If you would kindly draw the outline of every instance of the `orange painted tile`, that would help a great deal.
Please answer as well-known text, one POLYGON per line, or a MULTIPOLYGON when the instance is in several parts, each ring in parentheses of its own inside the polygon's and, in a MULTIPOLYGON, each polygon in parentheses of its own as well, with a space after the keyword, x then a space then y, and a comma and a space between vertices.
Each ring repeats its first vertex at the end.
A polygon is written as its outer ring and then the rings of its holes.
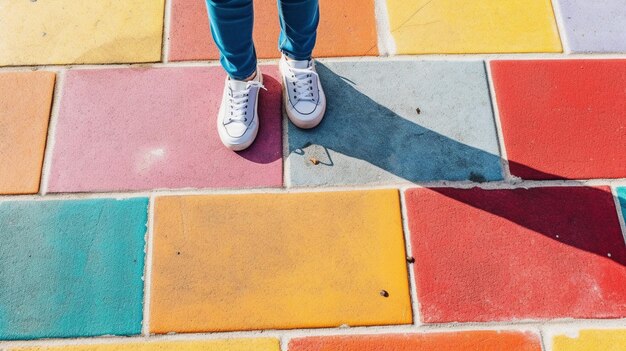
POLYGON ((217 47, 214 45, 210 30, 205 0, 173 0, 171 4, 171 20, 169 38, 169 51, 168 60, 173 61, 213 59, 218 57, 217 47))
POLYGON ((0 194, 26 194, 38 192, 47 133, 55 76, 53 72, 11 72, 0 74, 0 194))
POLYGON ((304 338, 291 340, 289 344, 289 351, 412 351, 499 351, 503 350, 510 351, 542 351, 538 335, 529 332, 525 333, 512 331, 469 331, 467 332, 407 334, 344 336, 316 337, 304 338))
POLYGON ((316 47, 314 53, 315 57, 361 56, 374 56, 378 55, 376 24, 374 11, 375 7, 374 0, 320 0, 320 22, 316 47))
POLYGON ((412 318, 398 193, 394 190, 379 191, 282 194, 262 194, 160 197, 156 199, 155 208, 150 328, 153 333, 335 327, 342 325, 379 325, 412 323, 412 318))
MULTIPOLYGON (((320 21, 317 44, 313 55, 318 57, 378 55, 376 26, 374 10, 374 0, 344 0, 340 1, 326 0, 320 0, 320 21)), ((219 58, 219 53, 211 37, 205 0, 173 0, 172 6, 169 60, 173 61, 215 59, 219 58)), ((278 43, 279 27, 277 5, 276 1, 265 1, 254 1, 255 13, 255 22, 254 37, 258 58, 279 58, 278 43)))

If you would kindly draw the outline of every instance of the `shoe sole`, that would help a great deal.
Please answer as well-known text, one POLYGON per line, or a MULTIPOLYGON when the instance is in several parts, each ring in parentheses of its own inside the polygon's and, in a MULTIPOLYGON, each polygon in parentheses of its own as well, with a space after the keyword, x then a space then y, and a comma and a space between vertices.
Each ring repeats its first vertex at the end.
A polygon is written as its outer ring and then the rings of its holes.
POLYGON ((231 150, 236 152, 245 150, 251 146, 254 142, 258 134, 258 129, 260 128, 255 128, 251 137, 250 141, 240 144, 233 144, 227 143, 222 140, 222 144, 227 148, 231 150))
MULTIPOLYGON (((225 142, 220 136, 220 139, 224 146, 232 151, 239 152, 237 151, 242 151, 250 147, 254 142, 258 134, 260 127, 260 119, 258 115, 258 106, 260 91, 255 102, 255 113, 254 115, 256 119, 256 123, 257 127, 253 130, 253 134, 251 136, 249 140, 244 143, 238 144, 233 144, 225 142)), ((217 125, 218 131, 220 127, 220 117, 222 113, 222 107, 220 104, 220 109, 218 113, 217 125)), ((260 79, 261 85, 263 82, 263 76, 259 69, 258 73, 261 74, 260 79)))

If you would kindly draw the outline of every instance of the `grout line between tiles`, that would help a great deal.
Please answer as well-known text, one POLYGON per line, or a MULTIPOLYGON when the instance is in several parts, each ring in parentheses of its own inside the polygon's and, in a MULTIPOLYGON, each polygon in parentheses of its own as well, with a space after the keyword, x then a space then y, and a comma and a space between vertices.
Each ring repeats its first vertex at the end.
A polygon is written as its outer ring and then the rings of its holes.
MULTIPOLYGON (((417 61, 442 61, 459 62, 493 60, 575 60, 580 59, 599 60, 626 59, 626 53, 574 53, 570 54, 556 53, 502 53, 498 54, 435 54, 413 55, 367 56, 321 57, 316 60, 323 62, 351 62, 355 61, 372 62, 417 61)), ((188 61, 141 63, 90 64, 31 65, 13 66, 0 66, 0 72, 7 71, 23 71, 46 70, 52 71, 94 69, 146 67, 151 68, 171 67, 175 68, 192 67, 208 67, 220 65, 218 60, 192 60, 188 61)), ((278 58, 258 59, 259 64, 277 64, 278 58)))
POLYGON ((502 169, 502 173, 504 181, 511 182, 516 179, 511 174, 509 165, 508 154, 506 149, 499 108, 497 100, 496 91, 493 80, 493 74, 491 70, 491 60, 487 60, 484 62, 492 110, 492 114, 494 121, 496 130, 495 131, 500 154, 500 161, 502 169))
POLYGON ((229 195, 266 193, 270 194, 293 193, 331 192, 346 191, 362 191, 382 189, 397 189, 404 190, 412 188, 431 188, 435 187, 465 189, 478 188, 488 190, 528 189, 532 188, 551 187, 618 186, 626 186, 626 178, 618 179, 565 180, 547 180, 533 181, 523 180, 513 183, 505 181, 478 183, 467 181, 439 181, 418 183, 402 182, 379 184, 364 184, 328 186, 323 188, 311 187, 268 187, 246 188, 190 188, 142 190, 121 192, 117 191, 104 192, 50 193, 45 196, 37 195, 0 195, 0 201, 27 201, 36 200, 40 201, 53 200, 108 198, 124 199, 128 198, 156 196, 180 196, 203 195, 229 195))
POLYGON ((396 54, 396 47, 395 40, 392 35, 388 11, 386 0, 375 0, 374 4, 375 8, 375 13, 377 37, 379 54, 382 56, 391 56, 396 54))
POLYGON ((281 109, 280 107, 281 115, 281 124, 282 132, 281 136, 282 140, 282 151, 283 178, 282 182, 283 188, 290 188, 291 186, 290 168, 289 149, 289 121, 286 114, 284 102, 282 101, 283 97, 282 90, 282 77, 281 80, 281 109))
POLYGON ((566 28, 562 14, 560 6, 559 0, 551 0, 552 8, 558 33, 562 48, 564 54, 571 54, 571 51, 569 47, 569 42, 567 33, 565 29, 566 28))
MULTIPOLYGON (((407 274, 409 286, 410 297, 413 319, 413 325, 419 327, 421 324, 421 316, 417 294, 416 281, 416 277, 414 273, 414 269, 417 262, 410 263, 407 259, 406 266, 407 264, 407 274)), ((411 235, 409 225, 408 210, 406 204, 406 190, 399 190, 402 222, 404 239, 405 243, 406 257, 414 258, 411 241, 411 235)))
POLYGON ((152 280, 153 243, 154 241, 154 217, 155 199, 154 195, 150 195, 149 200, 147 229, 146 234, 145 245, 144 278, 144 291, 143 310, 142 333, 143 336, 149 336, 150 330, 150 304, 152 280))
POLYGON ((162 42, 161 59, 163 63, 169 63, 170 40, 171 20, 172 0, 163 0, 165 1, 164 5, 163 24, 162 42))
POLYGON ((546 347, 547 343, 546 342, 546 336, 544 332, 540 327, 538 331, 539 333, 539 340, 541 348, 544 351, 548 351, 548 349, 546 347))
MULTIPOLYGON (((58 120, 62 96, 63 86, 65 76, 65 72, 57 72, 56 76, 49 121, 43 162, 40 177, 39 195, 46 195, 47 191, 52 161, 53 151, 56 139, 56 128, 58 120)), ((2 199, 1 194, 0 199, 2 199)))
POLYGON ((281 351, 288 351, 289 349, 289 343, 290 339, 285 337, 281 335, 279 339, 279 347, 281 351))

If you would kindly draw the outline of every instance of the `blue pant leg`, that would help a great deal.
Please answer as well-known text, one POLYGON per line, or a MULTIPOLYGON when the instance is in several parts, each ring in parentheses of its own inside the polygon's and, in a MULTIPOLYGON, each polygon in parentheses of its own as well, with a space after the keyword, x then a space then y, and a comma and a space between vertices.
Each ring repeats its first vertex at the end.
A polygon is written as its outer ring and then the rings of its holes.
POLYGON ((257 59, 253 41, 253 4, 252 0, 206 0, 212 35, 215 42, 220 52, 220 61, 223 67, 232 79, 242 80, 252 75, 256 69, 257 59))
POLYGON ((297 60, 305 60, 310 59, 315 45, 316 39, 317 29, 319 21, 319 7, 318 0, 278 0, 278 8, 280 20, 281 31, 279 39, 279 49, 290 58, 297 60))

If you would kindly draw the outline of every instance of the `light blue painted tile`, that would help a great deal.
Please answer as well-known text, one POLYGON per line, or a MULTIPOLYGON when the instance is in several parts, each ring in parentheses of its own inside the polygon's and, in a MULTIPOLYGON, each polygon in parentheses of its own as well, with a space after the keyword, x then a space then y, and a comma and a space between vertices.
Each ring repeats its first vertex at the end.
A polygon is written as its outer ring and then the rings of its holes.
POLYGON ((560 11, 564 28, 565 41, 570 50, 574 52, 587 52, 620 53, 626 52, 626 0, 604 0, 600 1, 580 0, 559 0, 560 11))
POLYGON ((301 130, 289 124, 288 186, 311 186, 390 183, 400 181, 422 182, 442 180, 460 181, 464 180, 493 181, 502 179, 501 161, 484 62, 398 61, 382 62, 339 62, 319 63, 317 67, 327 95, 328 105, 325 119, 320 126, 312 130, 301 130), (316 165, 311 162, 312 157, 320 162, 316 165))
POLYGON ((0 339, 25 339, 63 337, 78 337, 110 334, 115 335, 140 334, 142 315, 144 254, 148 198, 133 198, 124 200, 104 199, 61 201, 16 201, 0 202, 0 339))

